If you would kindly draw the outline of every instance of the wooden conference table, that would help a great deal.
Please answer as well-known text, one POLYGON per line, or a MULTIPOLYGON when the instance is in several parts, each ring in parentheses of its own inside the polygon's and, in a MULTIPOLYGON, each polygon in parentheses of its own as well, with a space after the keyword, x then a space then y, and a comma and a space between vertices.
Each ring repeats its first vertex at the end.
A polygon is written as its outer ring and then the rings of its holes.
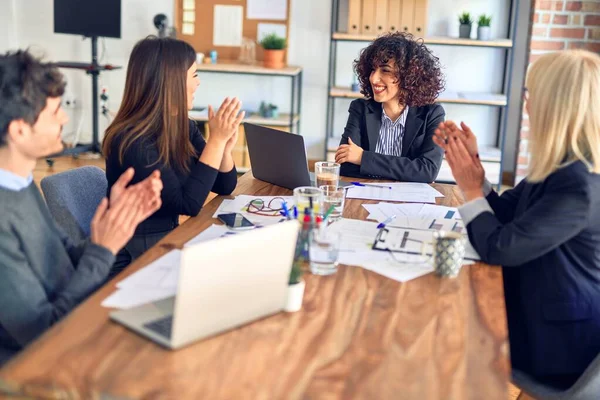
MULTIPOLYGON (((100 306, 101 301, 113 292, 117 282, 167 252, 169 246, 180 246, 216 221, 211 218, 223 198, 219 197, 205 206, 200 215, 187 221, 139 259, 123 274, 105 286, 0 370, 0 391, 16 393, 28 398, 93 399, 346 399, 507 399, 509 370, 507 333, 501 269, 481 264, 464 267, 457 279, 443 279, 431 274, 402 284, 361 268, 341 266, 335 275, 324 277, 305 275, 307 284, 302 311, 295 313, 282 313, 200 342, 175 352, 166 350, 108 319, 109 310, 100 306)), ((271 195, 290 195, 291 191, 254 179, 250 172, 241 178, 234 194, 271 195)), ((434 184, 446 197, 438 199, 440 205, 458 206, 463 200, 455 186, 434 184)), ((344 217, 366 219, 367 213, 360 200, 347 200, 344 217)))

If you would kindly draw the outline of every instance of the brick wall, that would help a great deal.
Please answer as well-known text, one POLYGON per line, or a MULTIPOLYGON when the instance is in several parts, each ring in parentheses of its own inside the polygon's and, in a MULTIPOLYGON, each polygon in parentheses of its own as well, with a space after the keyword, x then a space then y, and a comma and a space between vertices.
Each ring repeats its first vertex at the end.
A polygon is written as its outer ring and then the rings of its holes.
MULTIPOLYGON (((575 1, 565 0, 533 0, 535 4, 531 31, 529 63, 533 62, 536 58, 545 53, 566 49, 581 48, 600 53, 600 0, 575 1)), ((520 136, 519 154, 517 162, 516 183, 525 177, 529 161, 528 145, 529 131, 529 121, 526 111, 523 109, 523 115, 520 136)))

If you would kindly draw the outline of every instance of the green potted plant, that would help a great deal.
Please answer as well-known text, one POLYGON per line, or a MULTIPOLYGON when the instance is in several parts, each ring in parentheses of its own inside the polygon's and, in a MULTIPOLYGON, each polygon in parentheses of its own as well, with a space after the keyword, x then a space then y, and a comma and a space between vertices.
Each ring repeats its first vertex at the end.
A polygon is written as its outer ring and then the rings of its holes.
POLYGON ((289 278, 287 299, 285 309, 286 312, 295 312, 301 309, 303 300, 303 296, 305 289, 305 282, 302 278, 303 271, 302 270, 302 261, 297 256, 293 263, 289 278))
POLYGON ((269 103, 261 102, 259 109, 259 115, 264 118, 272 118, 277 119, 279 116, 279 111, 278 106, 272 103, 269 103))
POLYGON ((483 14, 479 16, 478 22, 478 26, 477 35, 478 40, 489 40, 491 36, 491 27, 490 29, 492 16, 483 14))
POLYGON ((283 68, 285 65, 284 60, 285 56, 286 40, 285 38, 278 36, 275 32, 267 35, 262 39, 260 43, 264 50, 264 55, 263 60, 265 68, 276 68, 274 69, 283 68))
POLYGON ((473 20, 469 12, 463 12, 459 17, 459 21, 460 25, 459 30, 459 38, 463 38, 468 39, 470 38, 473 20))

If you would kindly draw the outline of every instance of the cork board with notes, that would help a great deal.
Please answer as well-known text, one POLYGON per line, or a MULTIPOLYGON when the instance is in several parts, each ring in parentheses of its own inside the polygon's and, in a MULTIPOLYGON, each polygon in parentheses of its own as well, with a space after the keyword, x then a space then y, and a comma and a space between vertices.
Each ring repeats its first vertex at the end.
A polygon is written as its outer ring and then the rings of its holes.
MULTIPOLYGON (((219 60, 239 60, 242 44, 237 40, 241 37, 257 42, 257 37, 259 30, 263 32, 271 27, 278 28, 278 34, 285 30, 285 37, 289 42, 290 0, 175 0, 174 25, 177 32, 177 38, 185 41, 192 45, 197 53, 204 53, 206 61, 210 60, 210 52, 216 49, 219 60)), ((256 43, 256 61, 262 60, 262 47, 256 43)))

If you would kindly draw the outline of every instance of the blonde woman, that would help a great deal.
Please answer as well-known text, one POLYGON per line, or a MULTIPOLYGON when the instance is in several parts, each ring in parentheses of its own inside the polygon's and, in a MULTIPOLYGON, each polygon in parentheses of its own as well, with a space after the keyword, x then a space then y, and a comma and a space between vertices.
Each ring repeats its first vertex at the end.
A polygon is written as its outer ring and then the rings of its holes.
POLYGON ((513 368, 527 373, 543 383, 563 388, 571 386, 600 351, 600 55, 578 50, 544 55, 533 64, 528 74, 525 93, 530 123, 530 146, 531 156, 528 177, 518 185, 500 196, 491 190, 478 157, 475 136, 464 123, 459 127, 452 122, 441 123, 433 140, 444 149, 453 174, 467 202, 459 211, 468 229, 469 239, 485 263, 502 265, 512 362, 513 368))

